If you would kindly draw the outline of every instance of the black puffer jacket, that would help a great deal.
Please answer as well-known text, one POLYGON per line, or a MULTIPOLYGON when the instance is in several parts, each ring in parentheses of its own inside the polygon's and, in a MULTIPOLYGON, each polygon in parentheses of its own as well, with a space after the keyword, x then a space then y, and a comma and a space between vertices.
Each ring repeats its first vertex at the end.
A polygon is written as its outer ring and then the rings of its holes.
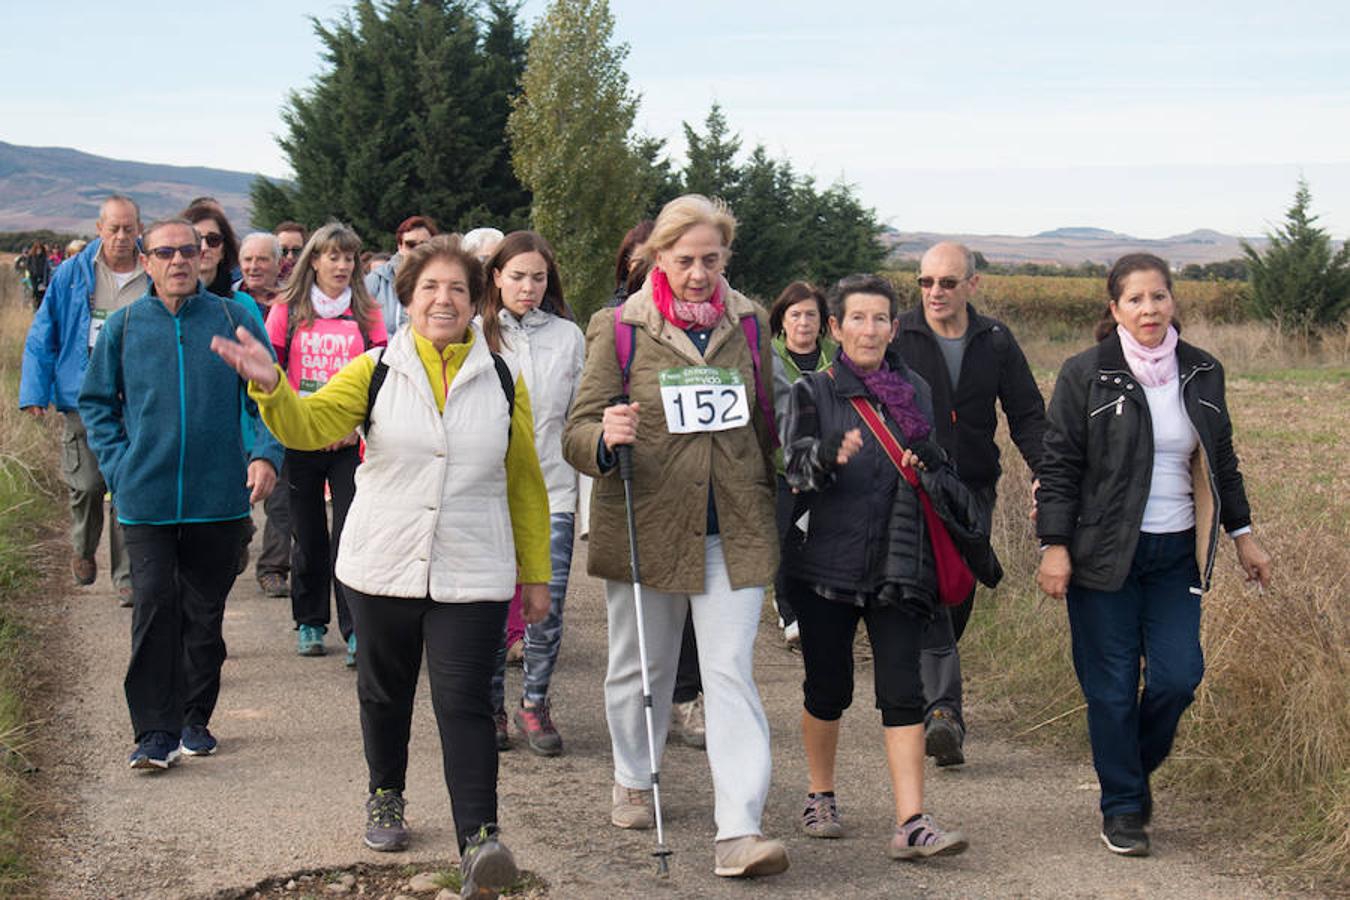
MULTIPOLYGON (((904 480, 851 404, 850 397, 861 396, 880 407, 846 366, 836 365, 826 372, 806 373, 792 387, 792 400, 784 430, 789 440, 785 448, 786 480, 800 493, 794 520, 809 512, 805 537, 797 545, 784 548, 783 560, 791 577, 845 593, 875 594, 881 602, 894 603, 932 614, 936 587, 932 553, 917 492, 904 480), (857 427, 863 433, 863 446, 847 465, 840 467, 833 462, 844 433, 857 427)), ((943 452, 934 442, 922 442, 914 447, 929 468, 920 472, 921 483, 940 510, 965 518, 966 529, 978 530, 981 519, 977 502, 956 477, 943 452)), ((886 361, 916 387, 916 404, 925 415, 932 415, 928 387, 892 350, 886 361)), ((906 443, 899 429, 880 406, 884 423, 902 445, 906 443)))
MULTIPOLYGON (((1073 583, 1085 588, 1113 592, 1121 587, 1131 566, 1150 489, 1154 453, 1151 416, 1144 393, 1125 361, 1119 336, 1113 331, 1103 342, 1069 359, 1061 370, 1049 409, 1050 423, 1039 478, 1037 532, 1043 543, 1069 546, 1073 583)), ((1250 524, 1250 512, 1232 441, 1232 427, 1226 406, 1223 368, 1211 355, 1182 341, 1176 350, 1183 405, 1201 444, 1191 463, 1196 512, 1196 554, 1204 591, 1209 587, 1220 525, 1229 532, 1250 524)))

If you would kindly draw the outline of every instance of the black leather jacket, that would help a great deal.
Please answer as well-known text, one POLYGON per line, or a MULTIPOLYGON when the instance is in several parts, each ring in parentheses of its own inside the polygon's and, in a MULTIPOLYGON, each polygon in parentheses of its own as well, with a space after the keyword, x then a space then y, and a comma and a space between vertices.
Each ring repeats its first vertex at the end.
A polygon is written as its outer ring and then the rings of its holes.
MULTIPOLYGON (((1037 533, 1043 543, 1069 546, 1075 585, 1111 592, 1122 587, 1131 566, 1150 489, 1153 461, 1152 422, 1144 392, 1126 364, 1118 334, 1113 332, 1098 345, 1069 359, 1061 370, 1049 409, 1049 423, 1039 475, 1037 533)), ((1220 525, 1228 532, 1250 525, 1250 512, 1232 441, 1232 427, 1226 406, 1223 369, 1216 359, 1194 346, 1179 341, 1176 353, 1183 405, 1199 437, 1199 448, 1191 461, 1196 509, 1196 553, 1204 591, 1209 588, 1220 525)))

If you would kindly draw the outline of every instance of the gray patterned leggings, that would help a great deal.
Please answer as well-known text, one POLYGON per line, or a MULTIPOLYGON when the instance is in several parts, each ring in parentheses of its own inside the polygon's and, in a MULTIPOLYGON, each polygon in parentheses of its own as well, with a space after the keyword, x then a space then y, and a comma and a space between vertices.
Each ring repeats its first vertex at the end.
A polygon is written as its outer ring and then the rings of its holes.
MULTIPOLYGON (((563 631, 563 612, 571 565, 575 525, 573 513, 555 513, 550 515, 550 538, 552 577, 549 585, 551 601, 548 615, 540 623, 527 625, 524 643, 524 672, 523 699, 536 706, 545 702, 560 649, 563 631)), ((492 685, 492 697, 495 711, 504 709, 505 687, 506 650, 504 639, 498 651, 492 685)))

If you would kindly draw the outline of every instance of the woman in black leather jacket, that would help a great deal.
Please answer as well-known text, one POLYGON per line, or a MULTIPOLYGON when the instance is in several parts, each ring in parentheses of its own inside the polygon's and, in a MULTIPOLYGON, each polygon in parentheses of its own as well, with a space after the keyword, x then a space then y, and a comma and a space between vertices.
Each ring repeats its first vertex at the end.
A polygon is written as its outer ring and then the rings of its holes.
POLYGON ((842 712, 851 704, 853 685, 852 643, 859 619, 865 621, 874 653, 877 706, 881 710, 896 810, 896 829, 887 851, 893 859, 910 859, 961 852, 968 844, 961 832, 942 830, 923 810, 923 699, 919 662, 923 624, 934 615, 936 587, 932 556, 916 494, 864 422, 850 398, 860 397, 870 404, 904 450, 903 463, 919 470, 924 489, 949 508, 973 510, 970 498, 936 444, 928 440, 932 414, 929 386, 888 347, 896 332, 898 300, 890 283, 874 276, 852 276, 839 282, 829 297, 830 332, 843 349, 826 371, 805 373, 792 387, 788 419, 784 426, 786 480, 800 496, 797 523, 805 534, 797 545, 784 548, 789 600, 798 617, 805 673, 802 730, 809 772, 809 792, 801 821, 805 834, 829 839, 844 834, 834 794, 834 766, 842 712))
POLYGON ((1075 667, 1085 697, 1094 762, 1101 785, 1102 839, 1111 851, 1124 855, 1147 855, 1152 804, 1149 777, 1169 754, 1180 717, 1190 703, 1204 671, 1199 635, 1201 593, 1209 587, 1221 527, 1231 536, 1248 580, 1268 584, 1271 560, 1255 539, 1225 400, 1223 368, 1211 355, 1179 340, 1169 266, 1155 255, 1133 253, 1118 260, 1107 277, 1109 304, 1097 334, 1099 344, 1064 363, 1052 398, 1038 493, 1037 529, 1044 548, 1037 582, 1049 596, 1067 600, 1075 667), (1146 662, 1142 699, 1138 691, 1141 656, 1146 662))

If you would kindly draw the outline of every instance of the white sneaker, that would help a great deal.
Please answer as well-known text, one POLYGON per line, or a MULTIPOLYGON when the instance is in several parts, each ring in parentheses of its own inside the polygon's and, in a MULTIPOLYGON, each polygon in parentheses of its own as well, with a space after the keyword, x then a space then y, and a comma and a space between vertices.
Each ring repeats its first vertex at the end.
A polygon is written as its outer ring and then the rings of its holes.
POLYGON ((796 648, 800 647, 800 631, 798 621, 794 621, 783 628, 784 641, 789 648, 796 648))

